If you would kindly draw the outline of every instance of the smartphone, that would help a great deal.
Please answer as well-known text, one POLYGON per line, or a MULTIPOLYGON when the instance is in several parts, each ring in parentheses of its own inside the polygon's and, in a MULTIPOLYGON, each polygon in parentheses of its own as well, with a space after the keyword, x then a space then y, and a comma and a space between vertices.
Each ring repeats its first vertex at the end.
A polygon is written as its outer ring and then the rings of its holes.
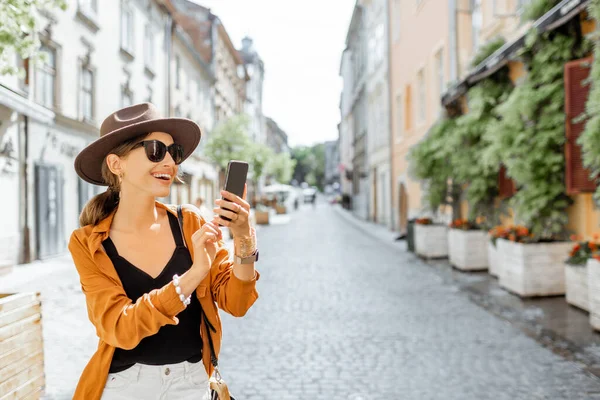
MULTIPOLYGON (((245 186, 247 178, 248 168, 249 167, 247 162, 235 160, 231 160, 228 165, 225 184, 224 190, 225 190, 238 196, 242 198, 245 186)), ((221 217, 225 220, 230 221, 230 219, 226 217, 221 217)), ((226 210, 231 211, 223 207, 222 208, 226 210)))

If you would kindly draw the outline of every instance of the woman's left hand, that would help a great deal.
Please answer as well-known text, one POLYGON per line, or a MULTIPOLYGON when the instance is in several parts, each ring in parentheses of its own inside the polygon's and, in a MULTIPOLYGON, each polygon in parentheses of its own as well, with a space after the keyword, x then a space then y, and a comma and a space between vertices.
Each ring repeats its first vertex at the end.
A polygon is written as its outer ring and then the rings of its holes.
POLYGON ((214 208, 213 210, 216 215, 215 222, 229 228, 234 237, 237 236, 246 236, 250 235, 249 215, 250 209, 249 203, 245 201, 247 190, 247 185, 245 185, 243 196, 242 198, 232 193, 222 190, 221 193, 224 199, 218 199, 214 202, 218 207, 214 208), (227 221, 221 217, 226 217, 231 219, 231 221, 227 221))

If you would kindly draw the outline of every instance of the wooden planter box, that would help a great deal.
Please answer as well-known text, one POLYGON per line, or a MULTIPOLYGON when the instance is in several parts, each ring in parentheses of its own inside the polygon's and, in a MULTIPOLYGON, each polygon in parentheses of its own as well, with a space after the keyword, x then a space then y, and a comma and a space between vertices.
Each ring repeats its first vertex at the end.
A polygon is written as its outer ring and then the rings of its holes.
POLYGON ((414 224, 414 230, 415 250, 418 255, 427 258, 443 258, 448 256, 448 243, 447 234, 448 228, 444 225, 432 225, 414 224))
POLYGON ((493 244, 488 235, 487 239, 487 245, 488 267, 488 271, 492 276, 499 277, 502 264, 501 261, 501 255, 498 250, 497 245, 493 244))
POLYGON ((587 263, 588 281, 588 301, 590 316, 590 323, 595 330, 600 330, 600 262, 594 259, 589 259, 587 263))
POLYGON ((471 230, 449 229, 448 236, 448 246, 449 260, 452 265, 461 270, 470 271, 487 269, 488 265, 487 254, 487 247, 488 237, 486 232, 479 230, 471 230))
POLYGON ((520 296, 525 297, 560 295, 565 295, 565 280, 564 259, 572 247, 572 243, 568 242, 542 243, 532 243, 526 244, 513 242, 503 239, 498 239, 497 244, 502 263, 499 278, 500 286, 520 296))
POLYGON ((269 223, 269 211, 255 211, 255 220, 257 225, 268 225, 269 223))
POLYGON ((19 399, 23 398, 32 399, 38 399, 42 397, 45 384, 43 346, 41 318, 41 304, 38 293, 20 293, 18 294, 0 294, 0 399, 19 399))
POLYGON ((567 264, 565 264, 566 299, 568 303, 589 312, 588 278, 587 265, 576 266, 567 264))
POLYGON ((275 208, 277 214, 286 214, 287 212, 287 210, 285 206, 280 205, 276 205, 275 208))

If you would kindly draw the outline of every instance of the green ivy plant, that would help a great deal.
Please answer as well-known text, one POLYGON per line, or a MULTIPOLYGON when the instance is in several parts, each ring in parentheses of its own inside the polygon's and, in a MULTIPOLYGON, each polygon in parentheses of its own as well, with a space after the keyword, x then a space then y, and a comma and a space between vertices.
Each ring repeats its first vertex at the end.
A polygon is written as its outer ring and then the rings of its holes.
MULTIPOLYGON (((466 187, 465 195, 469 206, 469 219, 473 220, 479 217, 483 217, 485 227, 489 228, 499 223, 499 218, 504 209, 495 205, 495 200, 498 195, 498 176, 500 163, 491 164, 484 162, 481 156, 489 145, 488 134, 490 123, 498 120, 495 110, 508 96, 513 86, 508 75, 506 67, 490 77, 479 82, 467 92, 468 112, 456 119, 456 127, 448 138, 448 146, 453 149, 451 153, 451 160, 455 182, 466 187)), ((505 43, 504 39, 498 38, 483 45, 473 59, 472 63, 474 67, 487 58, 505 43)))
POLYGON ((476 67, 485 60, 506 43, 505 39, 502 37, 497 37, 485 43, 480 47, 475 55, 471 61, 471 66, 472 68, 476 67))
POLYGON ((495 200, 498 195, 498 176, 500 163, 485 163, 482 155, 490 144, 489 133, 489 126, 497 121, 496 109, 509 95, 513 87, 506 70, 502 70, 493 76, 482 81, 468 91, 468 112, 456 119, 456 127, 453 133, 449 138, 449 146, 454 150, 451 155, 451 162, 455 181, 466 186, 465 196, 469 206, 469 219, 473 220, 478 217, 483 217, 487 229, 499 223, 499 217, 503 208, 496 207, 495 200))
POLYGON ((409 162, 409 173, 413 179, 422 181, 424 184, 423 201, 430 209, 435 214, 437 210, 440 206, 448 203, 447 199, 449 191, 449 181, 452 176, 452 167, 450 161, 451 150, 447 143, 448 136, 452 134, 452 131, 455 127, 455 119, 444 117, 434 124, 424 138, 418 143, 412 147, 408 156, 409 162))
POLYGON ((534 21, 541 17, 559 3, 562 0, 532 0, 523 8, 522 19, 525 20, 534 21))
POLYGON ((539 34, 533 28, 527 36, 524 47, 521 52, 521 57, 527 68, 527 74, 522 83, 517 86, 505 102, 498 107, 499 120, 490 126, 489 137, 492 143, 485 151, 487 163, 497 163, 500 159, 506 166, 508 175, 517 182, 518 192, 511 198, 511 205, 519 222, 529 227, 533 235, 540 241, 563 240, 567 232, 565 226, 568 221, 567 208, 570 204, 570 198, 566 195, 564 186, 565 166, 564 154, 565 130, 563 67, 566 62, 582 57, 590 49, 586 41, 579 38, 575 27, 570 24, 560 30, 539 34))
MULTIPOLYGON (((590 90, 588 99, 586 105, 586 113, 589 118, 586 124, 585 128, 578 141, 582 148, 584 166, 589 169, 592 177, 596 179, 600 178, 600 143, 600 84, 597 83, 600 81, 600 32, 597 27, 595 32, 589 38, 593 44, 594 57, 591 65, 590 78, 590 90)), ((600 21, 600 0, 591 0, 588 6, 588 14, 596 21, 600 21)), ((598 186, 594 194, 594 200, 597 205, 600 205, 600 186, 598 186)))

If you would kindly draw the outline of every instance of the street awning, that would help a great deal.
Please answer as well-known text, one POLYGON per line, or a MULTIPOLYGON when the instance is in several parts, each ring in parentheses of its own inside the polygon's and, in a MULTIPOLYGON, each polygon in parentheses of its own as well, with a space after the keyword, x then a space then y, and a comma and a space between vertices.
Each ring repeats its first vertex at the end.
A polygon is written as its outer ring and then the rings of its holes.
MULTIPOLYGON (((525 42, 526 33, 516 39, 504 45, 483 61, 476 67, 460 82, 444 94, 441 100, 444 107, 457 100, 466 93, 469 88, 478 82, 490 76, 508 64, 518 50, 522 48, 525 42)), ((553 30, 569 21, 580 13, 588 4, 590 0, 563 0, 534 23, 533 27, 541 33, 553 30)))
POLYGON ((214 166, 206 162, 193 159, 194 158, 190 157, 180 165, 181 170, 186 173, 197 178, 201 178, 206 179, 213 181, 217 181, 217 172, 214 166))

